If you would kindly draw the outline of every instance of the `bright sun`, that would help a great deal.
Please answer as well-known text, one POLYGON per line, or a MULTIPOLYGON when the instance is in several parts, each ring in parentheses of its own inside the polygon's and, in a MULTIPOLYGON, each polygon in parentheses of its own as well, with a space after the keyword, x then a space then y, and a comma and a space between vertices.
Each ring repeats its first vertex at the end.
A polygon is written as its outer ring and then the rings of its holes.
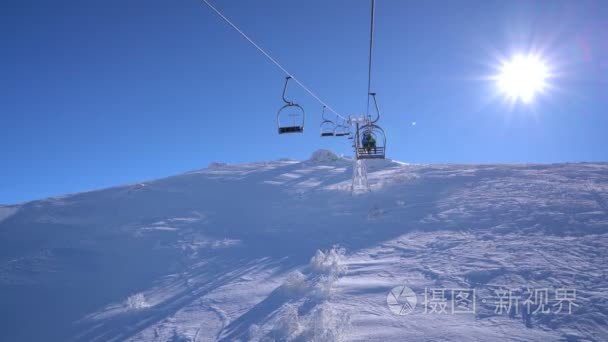
POLYGON ((536 94, 544 90, 546 86, 546 80, 548 76, 547 68, 544 62, 538 57, 531 55, 516 55, 512 60, 507 62, 502 65, 501 72, 497 78, 498 85, 501 91, 513 100, 521 100, 526 103, 531 102, 536 94))

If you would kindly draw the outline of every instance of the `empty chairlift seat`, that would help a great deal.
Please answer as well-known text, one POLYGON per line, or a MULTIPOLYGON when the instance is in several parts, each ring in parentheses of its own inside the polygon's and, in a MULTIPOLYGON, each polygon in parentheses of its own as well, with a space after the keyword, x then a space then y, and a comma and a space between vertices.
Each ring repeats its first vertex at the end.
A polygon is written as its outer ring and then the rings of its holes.
POLYGON ((304 129, 304 116, 305 114, 303 108, 299 105, 294 103, 283 105, 279 111, 277 116, 278 134, 291 133, 302 133, 304 129))
POLYGON ((288 83, 291 77, 287 76, 285 82, 282 98, 285 103, 279 110, 277 114, 277 120, 278 132, 279 134, 292 133, 302 133, 304 129, 305 112, 303 108, 298 104, 285 98, 288 83))
POLYGON ((334 123, 329 120, 325 120, 321 123, 320 128, 320 133, 321 137, 331 137, 335 136, 335 131, 336 127, 334 123))

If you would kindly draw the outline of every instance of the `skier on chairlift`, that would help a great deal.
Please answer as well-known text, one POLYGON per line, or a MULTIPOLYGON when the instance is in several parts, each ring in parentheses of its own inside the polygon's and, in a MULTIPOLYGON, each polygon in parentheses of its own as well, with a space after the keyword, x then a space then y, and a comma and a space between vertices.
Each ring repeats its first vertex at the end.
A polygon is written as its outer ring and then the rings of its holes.
POLYGON ((374 154, 378 153, 377 152, 376 141, 374 137, 371 133, 372 132, 364 132, 362 140, 362 144, 367 153, 370 154, 372 149, 374 150, 374 154))

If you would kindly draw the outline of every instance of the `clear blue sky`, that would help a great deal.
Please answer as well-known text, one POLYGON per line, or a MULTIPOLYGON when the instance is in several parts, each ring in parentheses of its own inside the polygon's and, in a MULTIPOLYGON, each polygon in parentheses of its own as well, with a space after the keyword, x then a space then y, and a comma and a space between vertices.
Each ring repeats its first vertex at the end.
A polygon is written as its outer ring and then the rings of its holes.
MULTIPOLYGON (((284 75, 199 1, 118 0, 98 1, 50 1, 4 0, 0 6, 1 63, 0 68, 0 203, 8 204, 43 197, 156 178, 204 167, 211 161, 236 162, 277 159, 281 157, 306 158, 317 148, 330 148, 339 153, 351 154, 348 140, 318 137, 320 105, 295 86, 291 95, 307 109, 308 119, 305 135, 277 136, 275 122, 284 75)), ((384 114, 381 122, 388 135, 388 157, 402 161, 420 163, 482 163, 608 161, 608 1, 421 1, 377 0, 376 46, 373 85, 384 114), (552 69, 551 89, 529 105, 511 105, 496 96, 496 85, 484 78, 496 73, 500 58, 540 50, 552 69)), ((241 1, 213 0, 215 5, 341 114, 362 113, 365 109, 369 0, 320 1, 241 1)))

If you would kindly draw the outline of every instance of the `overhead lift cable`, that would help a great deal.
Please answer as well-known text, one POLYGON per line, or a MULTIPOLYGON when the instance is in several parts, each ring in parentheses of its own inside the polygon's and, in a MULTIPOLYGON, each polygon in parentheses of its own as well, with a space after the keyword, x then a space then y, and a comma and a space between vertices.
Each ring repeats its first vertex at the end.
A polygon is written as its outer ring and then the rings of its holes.
POLYGON ((211 9, 244 38, 259 51, 282 71, 295 82, 329 111, 335 114, 344 120, 349 120, 343 116, 333 109, 328 105, 318 96, 300 81, 295 77, 274 58, 263 49, 257 44, 248 36, 216 8, 207 0, 201 0, 211 9))

